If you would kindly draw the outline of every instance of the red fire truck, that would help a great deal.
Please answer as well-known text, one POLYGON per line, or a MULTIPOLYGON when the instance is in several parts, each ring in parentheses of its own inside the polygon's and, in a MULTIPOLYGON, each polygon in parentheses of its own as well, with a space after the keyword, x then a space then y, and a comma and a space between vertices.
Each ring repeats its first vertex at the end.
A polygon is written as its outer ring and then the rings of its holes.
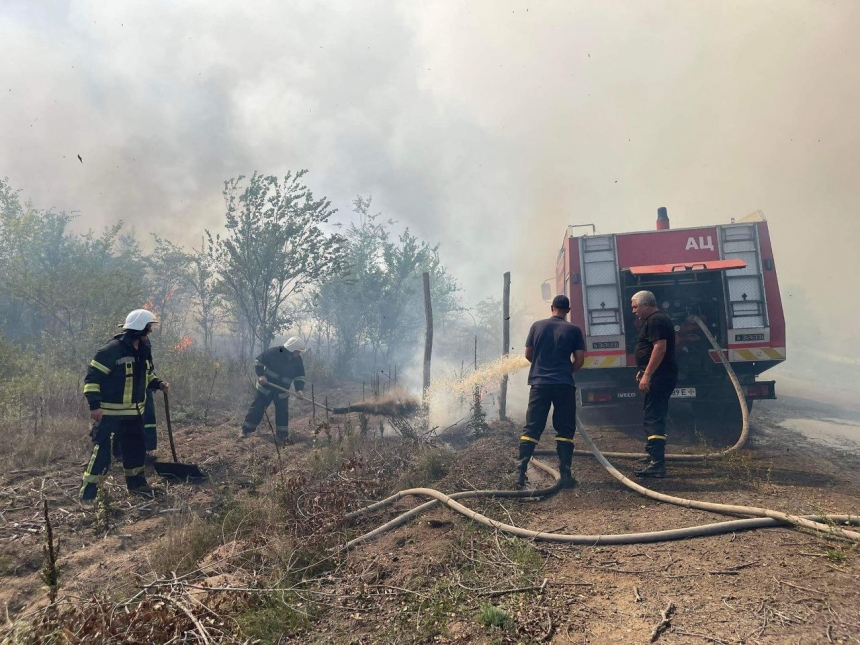
MULTIPOLYGON (((749 404, 755 400, 776 398, 774 381, 757 380, 758 376, 786 359, 785 324, 767 222, 760 212, 726 225, 670 230, 666 208, 659 208, 656 230, 621 234, 573 234, 577 227, 569 227, 556 263, 556 293, 564 293, 571 301, 570 320, 581 328, 586 336, 586 358, 584 368, 577 375, 578 403, 583 406, 641 404, 633 353, 639 331, 639 321, 634 318, 630 305, 631 296, 642 289, 654 292, 659 308, 670 317, 675 327, 679 380, 673 398, 690 400, 698 416, 738 409, 736 395, 715 350, 691 317, 699 316, 714 335, 739 378, 749 404)), ((544 284, 544 299, 549 297, 549 282, 544 284)))

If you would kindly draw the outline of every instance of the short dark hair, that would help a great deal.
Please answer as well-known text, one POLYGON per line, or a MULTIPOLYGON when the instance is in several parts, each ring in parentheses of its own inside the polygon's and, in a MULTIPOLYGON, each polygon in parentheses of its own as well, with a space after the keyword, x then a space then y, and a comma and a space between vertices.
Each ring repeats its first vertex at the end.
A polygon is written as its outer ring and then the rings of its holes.
POLYGON ((570 311, 570 302, 567 296, 563 295, 557 295, 553 300, 551 306, 556 309, 561 310, 570 311))

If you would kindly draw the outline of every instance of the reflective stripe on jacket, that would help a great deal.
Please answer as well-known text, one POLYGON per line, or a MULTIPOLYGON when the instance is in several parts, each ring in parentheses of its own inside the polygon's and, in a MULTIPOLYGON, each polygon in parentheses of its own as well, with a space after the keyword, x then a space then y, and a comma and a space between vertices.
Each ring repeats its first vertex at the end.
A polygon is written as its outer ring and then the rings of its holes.
POLYGON ((135 416, 143 414, 146 397, 146 388, 158 389, 161 382, 155 374, 151 354, 151 348, 148 342, 141 342, 136 350, 124 334, 119 334, 98 351, 90 363, 85 379, 83 391, 87 399, 91 410, 101 409, 106 416, 135 416))
MULTIPOLYGON (((288 390, 292 384, 296 391, 303 391, 305 383, 305 373, 303 361, 301 356, 295 357, 291 353, 281 346, 276 346, 268 349, 258 356, 255 361, 255 371, 258 377, 264 376, 275 385, 279 386, 288 390)), ((258 383, 256 388, 265 393, 270 392, 258 383)))

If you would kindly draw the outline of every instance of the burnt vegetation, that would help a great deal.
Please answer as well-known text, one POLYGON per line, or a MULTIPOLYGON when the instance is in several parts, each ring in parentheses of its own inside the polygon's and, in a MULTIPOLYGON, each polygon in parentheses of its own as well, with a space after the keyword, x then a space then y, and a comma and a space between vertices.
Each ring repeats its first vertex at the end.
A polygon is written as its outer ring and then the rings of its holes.
MULTIPOLYGON (((514 643, 705 640, 716 643, 859 642, 856 548, 826 537, 779 529, 669 544, 575 547, 514 539, 471 523, 440 505, 408 526, 348 551, 342 547, 414 506, 405 501, 349 521, 348 514, 406 488, 434 487, 447 493, 512 487, 517 423, 494 421, 490 388, 467 380, 500 355, 502 302, 491 299, 466 312, 455 280, 441 262, 441 251, 372 211, 370 199, 358 198, 349 224, 339 230, 327 200, 312 197, 298 172, 282 179, 259 175, 228 181, 225 187, 226 234, 200 232, 201 246, 192 250, 155 235, 144 244, 122 223, 98 233, 75 234, 67 214, 40 210, 0 181, 0 268, 7 279, 0 297, 0 595, 5 610, 0 642, 12 644, 208 643, 514 643), (170 382, 177 448, 183 459, 200 464, 209 477, 201 483, 159 482, 156 500, 130 499, 116 464, 92 509, 79 507, 76 496, 91 447, 86 406, 81 395, 84 367, 130 309, 150 307, 163 321, 153 339, 156 372, 170 382), (312 349, 305 354, 309 402, 290 400, 292 446, 280 444, 265 420, 250 440, 235 437, 251 395, 251 362, 264 345, 300 335, 312 349), (457 421, 451 428, 428 421, 409 376, 420 373, 419 344, 424 332, 421 273, 430 273, 437 331, 433 365, 457 421), (296 243, 324 248, 314 262, 290 263, 296 243), (260 282, 248 267, 276 263, 260 282)), ((798 513, 856 512, 859 484, 849 462, 840 470, 818 456, 762 447, 716 464, 682 464, 665 483, 666 492, 773 505, 798 513)), ((710 514, 646 501, 618 490, 594 461, 576 459, 577 488, 540 503, 483 498, 469 501, 471 509, 500 521, 542 531, 593 534, 645 531, 715 521, 710 514)), ((594 433, 604 448, 630 450, 639 438, 600 430, 594 433)), ((704 438, 691 433, 687 444, 693 451, 704 438)), ((673 441, 683 444, 684 427, 673 428, 673 441)), ((168 455, 162 435, 158 458, 168 455)), ((511 336, 525 337, 519 323, 511 336)))
MULTIPOLYGON (((464 347, 500 345, 500 329, 489 323, 500 302, 486 301, 466 319, 457 281, 442 264, 440 250, 371 210, 371 198, 357 198, 349 224, 338 229, 330 203, 310 194, 302 171, 279 178, 257 174, 225 181, 225 233, 198 232, 199 248, 188 248, 155 234, 141 240, 136 224, 119 222, 101 231, 74 232, 72 215, 36 207, 5 181, 0 181, 0 266, 6 286, 0 293, 0 489, 4 551, 0 559, 0 576, 7 582, 5 643, 248 642, 313 632, 317 620, 335 610, 349 557, 338 548, 361 528, 345 524, 345 514, 404 485, 430 485, 447 473, 453 459, 421 418, 422 404, 407 391, 402 375, 419 363, 414 348, 423 336, 422 272, 430 273, 435 320, 445 333, 435 346, 437 360, 456 364, 464 347), (114 334, 128 311, 142 307, 155 312, 161 323, 151 338, 157 373, 171 382, 171 408, 181 454, 204 464, 210 479, 196 486, 163 482, 156 501, 128 500, 115 465, 92 508, 82 509, 75 500, 90 449, 88 409, 81 394, 83 373, 95 350, 114 334), (253 356, 289 335, 301 336, 312 349, 303 356, 316 399, 337 415, 294 401, 291 428, 297 448, 267 446, 265 419, 255 448, 238 445, 233 436, 250 397, 253 356), (106 574, 105 565, 132 553, 120 576, 106 574)), ((377 591, 361 590, 352 580, 348 594, 368 602, 377 591)), ((158 401, 159 431, 163 429, 163 406, 158 401)), ((158 458, 166 458, 163 436, 158 458)))

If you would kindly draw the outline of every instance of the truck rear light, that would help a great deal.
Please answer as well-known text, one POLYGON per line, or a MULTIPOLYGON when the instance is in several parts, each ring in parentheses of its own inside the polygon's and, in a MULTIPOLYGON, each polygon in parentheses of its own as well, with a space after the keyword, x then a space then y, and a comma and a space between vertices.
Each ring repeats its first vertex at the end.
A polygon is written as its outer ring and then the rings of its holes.
POLYGON ((611 403, 613 400, 613 393, 610 391, 593 390, 586 393, 586 402, 590 404, 596 404, 611 403))
POLYGON ((759 382, 744 387, 745 394, 748 399, 771 399, 775 398, 775 390, 773 382, 759 382))

